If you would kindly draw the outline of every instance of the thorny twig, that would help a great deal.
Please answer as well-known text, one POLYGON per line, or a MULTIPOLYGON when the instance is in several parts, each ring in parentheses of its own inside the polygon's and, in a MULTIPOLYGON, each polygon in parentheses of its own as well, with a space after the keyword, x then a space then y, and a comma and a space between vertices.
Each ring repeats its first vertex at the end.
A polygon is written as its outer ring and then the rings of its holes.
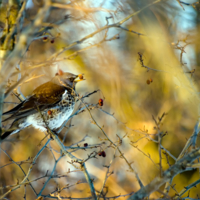
POLYGON ((42 188, 38 194, 37 197, 40 197, 43 191, 50 180, 51 179, 54 172, 56 168, 57 164, 62 157, 61 155, 56 161, 55 159, 55 163, 51 173, 49 177, 45 182, 42 188))
POLYGON ((185 10, 182 4, 189 6, 195 7, 198 3, 199 5, 199 2, 191 3, 187 3, 180 0, 176 0, 182 8, 184 10, 185 10))
POLYGON ((42 118, 44 123, 45 123, 46 127, 49 132, 51 136, 59 146, 61 149, 62 153, 68 156, 73 160, 75 160, 75 161, 80 163, 81 165, 81 169, 83 172, 88 183, 90 187, 91 193, 93 198, 95 199, 97 198, 96 195, 93 183, 87 170, 85 164, 82 160, 77 158, 71 154, 71 153, 66 150, 63 144, 55 133, 52 132, 49 128, 44 117, 39 109, 38 105, 37 107, 39 112, 42 118))
POLYGON ((200 157, 200 150, 199 148, 194 150, 193 151, 186 155, 181 159, 176 162, 175 164, 165 171, 163 172, 163 176, 161 177, 157 177, 147 185, 132 195, 128 200, 139 200, 144 198, 148 196, 153 192, 158 190, 163 184, 170 181, 174 177, 178 174, 182 173, 182 172, 191 170, 194 168, 187 168, 187 164, 192 162, 200 157))
POLYGON ((50 141, 52 139, 49 139, 37 154, 34 158, 32 164, 31 164, 27 173, 23 180, 16 186, 5 193, 0 197, 0 199, 2 199, 10 193, 19 188, 28 178, 31 172, 33 167, 35 164, 37 159, 42 152, 46 147, 50 141))
POLYGON ((162 70, 160 70, 148 67, 149 66, 144 65, 144 61, 142 53, 138 52, 139 62, 140 60, 141 67, 143 67, 147 69, 147 72, 151 70, 153 71, 160 72, 164 72, 169 73, 169 72, 162 70))
POLYGON ((139 147, 132 144, 130 144, 145 156, 151 160, 154 165, 155 165, 157 169, 160 169, 157 165, 153 160, 151 157, 151 155, 149 153, 147 154, 143 152, 143 151, 138 148, 139 147))
POLYGON ((138 11, 135 12, 131 14, 122 20, 116 23, 114 23, 109 25, 105 25, 105 26, 90 34, 77 41, 76 41, 65 47, 59 51, 57 52, 49 58, 49 60, 53 60, 59 56, 61 54, 67 50, 72 48, 74 46, 78 44, 80 44, 86 40, 92 37, 98 33, 104 30, 106 30, 110 28, 116 27, 117 28, 121 28, 121 25, 128 20, 134 16, 137 15, 147 8, 157 3, 161 2, 161 0, 155 0, 155 1, 149 4, 138 11))
MULTIPOLYGON (((7 155, 12 162, 12 164, 16 164, 21 170, 23 173, 25 177, 26 175, 26 174, 22 167, 21 166, 22 163, 24 163, 22 164, 27 163, 27 161, 23 162, 25 161, 18 162, 20 163, 14 161, 7 153, 6 151, 1 148, 1 149, 4 153, 5 154, 7 155)), ((30 184, 30 185, 34 193, 37 194, 31 183, 30 184)), ((27 159, 31 161, 28 161, 28 163, 32 163, 33 162, 29 159, 27 159)), ((28 176, 27 179, 29 182, 28 176)), ((15 185, 16 186, 19 184, 15 185)))
POLYGON ((100 190, 99 195, 97 199, 98 200, 100 199, 101 195, 103 192, 103 190, 105 186, 106 182, 108 178, 112 173, 113 172, 109 172, 110 167, 112 164, 115 158, 116 150, 116 148, 113 156, 113 157, 108 166, 104 166, 107 168, 104 180, 102 186, 100 190))
POLYGON ((161 117, 158 117, 158 121, 156 120, 154 116, 152 116, 152 117, 154 121, 156 126, 155 127, 156 131, 157 129, 158 140, 158 144, 159 160, 160 172, 160 176, 161 178, 163 174, 162 161, 163 157, 162 159, 162 151, 161 142, 163 135, 163 134, 160 130, 160 126, 163 119, 166 114, 167 113, 163 113, 161 117))
POLYGON ((112 145, 116 148, 117 148, 118 152, 119 152, 121 157, 125 160, 129 167, 130 171, 134 173, 139 184, 141 186, 139 187, 143 187, 143 185, 138 175, 132 167, 131 165, 126 158, 119 148, 107 135, 103 129, 96 121, 92 115, 90 111, 86 105, 83 101, 84 100, 80 99, 83 104, 86 108, 94 124, 100 129, 103 134, 112 145))
MULTIPOLYGON (((198 120, 194 128, 194 131, 190 138, 189 138, 182 151, 179 155, 177 159, 175 159, 177 163, 182 157, 185 157, 183 156, 187 154, 186 153, 191 145, 192 145, 194 149, 196 143, 197 137, 198 134, 200 130, 199 127, 200 129, 199 124, 199 120, 198 120)), ((172 178, 169 183, 168 181, 165 186, 164 193, 168 194, 170 189, 170 186, 173 180, 172 178)))

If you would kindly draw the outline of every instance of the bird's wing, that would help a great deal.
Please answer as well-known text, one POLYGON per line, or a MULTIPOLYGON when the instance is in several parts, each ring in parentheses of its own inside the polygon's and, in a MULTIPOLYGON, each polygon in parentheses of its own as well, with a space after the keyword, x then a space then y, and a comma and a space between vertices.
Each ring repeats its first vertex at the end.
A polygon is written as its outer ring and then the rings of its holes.
POLYGON ((66 89, 64 86, 59 85, 52 82, 48 82, 43 84, 34 90, 33 93, 36 97, 38 99, 37 103, 40 104, 54 104, 59 101, 61 100, 62 96, 66 89))
POLYGON ((9 111, 8 111, 2 114, 4 115, 7 114, 11 114, 13 115, 8 118, 7 118, 2 121, 6 121, 10 119, 17 119, 22 118, 34 113, 38 112, 38 108, 42 111, 47 108, 51 108, 53 106, 57 103, 61 101, 63 93, 65 92, 66 88, 64 87, 51 82, 47 82, 38 87, 34 90, 32 95, 24 101, 9 111))

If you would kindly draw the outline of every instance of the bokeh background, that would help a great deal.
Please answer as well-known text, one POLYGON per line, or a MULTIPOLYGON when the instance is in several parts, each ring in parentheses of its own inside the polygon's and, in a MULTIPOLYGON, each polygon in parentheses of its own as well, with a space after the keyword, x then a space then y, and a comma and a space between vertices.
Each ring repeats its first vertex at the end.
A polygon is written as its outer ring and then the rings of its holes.
MULTIPOLYGON (((145 9, 121 25, 121 26, 144 35, 140 35, 114 27, 100 32, 94 36, 59 55, 57 61, 46 62, 53 54, 62 48, 86 36, 99 29, 107 23, 111 24, 120 21, 131 14, 154 2, 153 0, 107 0, 95 1, 88 0, 84 1, 71 1, 72 9, 62 9, 54 8, 47 22, 53 26, 55 20, 65 19, 60 25, 56 25, 48 32, 46 37, 33 41, 20 65, 23 74, 29 73, 28 77, 19 88, 26 97, 39 85, 51 79, 59 69, 79 74, 83 73, 86 80, 77 84, 77 92, 83 96, 95 90, 101 90, 84 100, 87 104, 97 104, 100 97, 105 101, 102 109, 98 106, 91 111, 94 118, 112 140, 117 143, 119 137, 124 136, 120 149, 138 174, 144 185, 148 184, 154 177, 159 176, 158 161, 159 163, 158 145, 147 139, 146 134, 155 139, 158 137, 152 135, 157 133, 152 115, 157 119, 164 113, 168 113, 163 119, 160 130, 167 133, 162 140, 162 145, 177 158, 192 133, 199 116, 199 97, 200 31, 200 7, 197 0, 189 0, 185 1, 189 6, 182 4, 182 6, 175 0, 163 0, 145 9), (150 71, 143 67, 139 59, 138 52, 142 54, 144 65, 150 67, 150 71), (104 38, 106 33, 108 39, 118 34, 118 39, 101 42, 104 38), (153 162, 143 154, 150 155, 153 162), (154 81, 147 85, 149 79, 154 81), (186 45, 184 52, 180 50, 186 45), (45 64, 42 68, 37 64, 45 64), (105 17, 111 17, 108 21, 105 17), (72 54, 78 51, 77 55, 72 54), (189 72, 195 69, 194 73, 189 72)), ((106 157, 97 157, 86 162, 87 169, 94 180, 95 189, 99 191, 104 180, 106 169, 103 165, 108 165, 114 156, 115 152, 98 128, 91 121, 89 113, 86 111, 74 117, 69 121, 70 129, 65 128, 60 135, 61 140, 67 131, 67 136, 64 143, 67 147, 78 142, 87 135, 84 141, 78 144, 82 147, 85 142, 91 145, 106 142, 101 148, 75 151, 74 155, 80 158, 87 158, 92 151, 98 151, 102 148, 106 153, 106 157)), ((7 154, 1 151, 0 170, 0 187, 7 185, 14 185, 24 177, 21 169, 10 161, 9 155, 15 162, 20 162, 36 155, 42 146, 37 146, 45 135, 31 127, 12 136, 0 146, 7 154)), ((69 169, 76 170, 69 162, 69 158, 64 157, 59 161, 55 173, 66 175, 65 177, 52 179, 48 184, 43 194, 51 193, 57 186, 61 187, 67 184, 74 184, 78 181, 85 182, 61 191, 63 196, 78 198, 91 196, 89 188, 82 171, 67 173, 69 169)), ((127 164, 117 153, 111 167, 114 173, 109 177, 106 184, 108 197, 126 194, 139 189, 134 173, 130 172, 127 164)), ((41 177, 53 170, 54 160, 50 151, 46 149, 40 156, 34 166, 29 178, 31 180, 41 177)), ((199 169, 176 176, 173 181, 176 191, 171 189, 169 194, 172 196, 179 192, 187 185, 199 179, 199 169)), ((30 0, 27 5, 26 24, 30 23, 42 5, 42 1, 30 0)), ((25 192, 24 186, 8 195, 8 199, 22 199, 25 192)), ((47 178, 41 178, 31 184, 39 192, 47 178)), ((190 190, 190 197, 195 198, 200 194, 200 189, 198 185, 190 190)), ((27 199, 36 199, 32 190, 28 184, 26 188, 27 199)), ((20 103, 14 95, 10 95, 5 101, 20 103)), ((53 155, 58 156, 59 147, 51 140, 51 147, 56 150, 53 155)), ((26 173, 31 162, 22 162, 21 166, 26 173)), ((163 154, 163 168, 167 169, 168 165, 165 157, 163 154)), ((10 78, 8 84, 16 83, 17 76, 10 78)), ((14 104, 5 103, 4 110, 12 108, 14 104)), ((150 197, 158 198, 161 193, 155 193, 150 197)), ((75 111, 82 105, 78 101, 75 111)), ((3 125, 8 128, 11 121, 3 125)), ((173 159, 169 159, 170 164, 174 163, 173 159)), ((1 189, 2 194, 8 189, 1 189)), ((117 199, 125 199, 128 197, 121 197, 117 199)))

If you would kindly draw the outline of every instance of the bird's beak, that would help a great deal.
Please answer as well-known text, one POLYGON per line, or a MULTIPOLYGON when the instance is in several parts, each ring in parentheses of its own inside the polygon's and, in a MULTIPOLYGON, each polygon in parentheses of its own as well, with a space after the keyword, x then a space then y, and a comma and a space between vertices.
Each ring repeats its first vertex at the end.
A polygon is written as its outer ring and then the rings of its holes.
POLYGON ((74 81, 75 82, 77 83, 78 82, 85 80, 83 76, 83 74, 79 74, 79 76, 78 74, 74 81), (80 79, 77 79, 78 78, 80 79))

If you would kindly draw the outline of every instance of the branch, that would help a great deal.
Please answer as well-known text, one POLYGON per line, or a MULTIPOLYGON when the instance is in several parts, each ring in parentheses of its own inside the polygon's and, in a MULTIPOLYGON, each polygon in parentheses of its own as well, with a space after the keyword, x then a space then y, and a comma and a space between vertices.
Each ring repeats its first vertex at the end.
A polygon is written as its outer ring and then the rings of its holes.
POLYGON ((175 176, 185 171, 192 170, 192 168, 187 168, 187 164, 190 163, 191 163, 196 159, 200 157, 200 148, 193 150, 192 152, 187 155, 186 155, 175 164, 165 171, 164 172, 162 177, 157 177, 146 186, 142 188, 131 196, 128 200, 139 200, 149 196, 149 195, 155 191, 157 191, 164 183, 168 182, 175 176))
POLYGON ((194 187, 200 183, 200 179, 196 181, 189 185, 185 187, 184 188, 174 199, 178 199, 180 197, 186 192, 190 189, 194 187))
MULTIPOLYGON (((106 25, 90 34, 77 41, 74 42, 67 46, 63 48, 59 51, 52 55, 49 59, 49 60, 53 60, 54 59, 67 50, 78 44, 80 44, 86 40, 92 37, 98 33, 99 33, 104 30, 115 27, 120 29, 122 28, 121 25, 128 20, 134 16, 137 15, 147 8, 157 3, 161 2, 161 0, 158 0, 154 1, 155 2, 149 4, 138 11, 131 14, 122 20, 116 23, 110 24, 111 25, 106 25)), ((143 34, 138 34, 141 35, 143 34)))
POLYGON ((30 167, 29 168, 29 169, 26 175, 22 181, 15 187, 11 189, 5 193, 0 197, 0 199, 2 199, 10 193, 17 189, 21 187, 22 184, 23 186, 23 184, 28 178, 28 177, 30 174, 32 170, 34 165, 35 165, 37 159, 42 152, 46 147, 51 140, 50 138, 46 143, 37 154, 34 158, 32 163, 30 167))
POLYGON ((193 145, 194 148, 196 143, 198 132, 199 134, 200 128, 199 121, 198 121, 195 126, 193 134, 191 136, 184 147, 182 151, 177 159, 178 160, 183 157, 183 156, 191 145, 193 145))
POLYGON ((39 109, 38 105, 37 107, 38 111, 40 114, 45 124, 47 129, 51 136, 59 146, 63 154, 68 156, 72 159, 72 163, 75 162, 79 162, 77 163, 81 164, 81 168, 84 173, 86 179, 90 187, 91 192, 93 199, 97 199, 93 183, 92 182, 89 174, 86 168, 85 164, 82 160, 77 158, 71 154, 71 153, 67 151, 65 147, 58 137, 57 134, 56 134, 53 132, 51 130, 48 126, 44 117, 39 109))
POLYGON ((131 163, 128 162, 128 161, 122 152, 119 148, 107 135, 103 129, 96 121, 92 115, 88 107, 83 101, 84 100, 80 99, 78 100, 82 100, 81 101, 86 108, 89 113, 90 116, 94 124, 100 129, 103 134, 112 145, 116 148, 117 148, 118 152, 119 152, 121 157, 125 160, 129 167, 130 171, 134 173, 138 182, 141 188, 142 186, 143 188, 143 184, 140 179, 138 175, 133 168, 132 169, 131 163))
MULTIPOLYGON (((109 176, 108 175, 110 167, 113 162, 115 158, 116 151, 116 147, 115 149, 115 152, 112 159, 111 160, 108 166, 107 167, 106 165, 107 169, 105 176, 104 181, 102 186, 97 200, 99 200, 101 197, 101 195, 105 186, 107 180, 109 176)), ((112 171, 110 174, 111 176, 112 171)))
POLYGON ((45 183, 37 196, 37 198, 40 197, 47 184, 50 180, 51 179, 56 168, 57 164, 62 157, 61 155, 55 162, 54 166, 51 173, 49 177, 45 183))
POLYGON ((23 56, 27 49, 32 39, 34 33, 39 29, 42 24, 42 22, 48 15, 50 9, 51 1, 52 0, 46 0, 43 8, 41 8, 36 17, 33 23, 30 24, 20 35, 18 42, 15 47, 13 51, 11 52, 7 58, 6 57, 6 52, 2 53, 4 55, 0 55, 0 58, 6 58, 5 62, 4 62, 2 68, 0 63, 1 70, 0 73, 0 121, 0 136, 2 133, 2 114, 3 108, 2 110, 3 105, 5 89, 7 79, 9 78, 12 73, 14 69, 14 67, 20 60, 23 56))

